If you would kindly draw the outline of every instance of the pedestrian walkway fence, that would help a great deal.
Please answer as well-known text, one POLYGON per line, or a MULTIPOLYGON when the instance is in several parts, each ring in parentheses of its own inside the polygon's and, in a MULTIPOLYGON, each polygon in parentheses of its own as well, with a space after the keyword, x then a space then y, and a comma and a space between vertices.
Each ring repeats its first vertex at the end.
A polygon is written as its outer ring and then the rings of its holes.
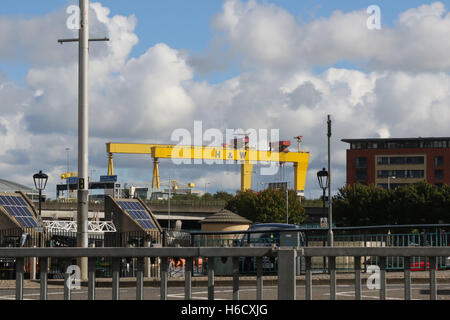
MULTIPOLYGON (((339 247, 372 248, 407 247, 447 247, 450 239, 448 234, 437 229, 433 231, 418 233, 380 233, 370 234, 366 232, 357 234, 335 234, 334 239, 334 246, 339 247)), ((252 234, 248 232, 206 233, 199 232, 192 235, 192 244, 196 247, 269 247, 273 246, 278 247, 283 243, 283 230, 271 236, 270 232, 264 234, 260 233, 252 234)), ((328 246, 328 235, 324 231, 314 230, 316 232, 298 230, 294 231, 286 231, 287 233, 298 232, 303 236, 294 238, 298 242, 286 243, 292 247, 319 248, 328 246)), ((397 257, 388 257, 385 262, 387 271, 402 271, 405 267, 405 257, 397 257)), ((355 262, 353 257, 338 257, 336 261, 336 271, 341 272, 353 271, 355 262)), ((429 268, 423 256, 412 256, 409 265, 412 271, 423 271, 429 268)), ((327 272, 328 268, 326 257, 314 257, 311 262, 312 272, 327 272)), ((361 257, 361 266, 365 272, 368 266, 381 264, 376 256, 365 255, 361 257)), ((241 271, 245 273, 254 274, 255 270, 254 259, 251 261, 241 258, 241 271)), ((273 258, 264 262, 264 270, 265 274, 277 273, 276 262, 273 258)), ((440 256, 437 262, 437 268, 442 271, 450 267, 449 259, 440 256)), ((228 261, 228 270, 230 266, 228 261)))
MULTIPOLYGON (((258 248, 263 247, 323 248, 328 246, 326 230, 285 230, 278 232, 227 232, 223 233, 199 232, 165 231, 160 238, 154 239, 144 232, 136 232, 89 235, 89 246, 97 248, 106 247, 129 248, 168 247, 258 248)), ((372 233, 362 232, 353 234, 336 232, 333 245, 339 247, 358 248, 423 247, 436 248, 444 248, 448 246, 449 238, 448 234, 439 229, 420 233, 372 233)), ((68 232, 57 232, 42 234, 30 232, 26 238, 22 230, 0 231, 0 247, 33 247, 40 244, 48 248, 76 247, 76 234, 68 232)), ((378 257, 365 254, 356 262, 352 256, 336 257, 336 272, 352 272, 356 263, 361 263, 362 271, 367 271, 368 266, 384 264, 387 271, 403 271, 407 266, 413 271, 424 271, 429 269, 425 256, 412 256, 409 262, 402 256, 391 256, 381 263, 378 257)), ((66 268, 75 263, 73 259, 54 257, 49 262, 48 278, 63 279, 66 268)), ((168 277, 184 277, 186 270, 186 260, 181 257, 174 256, 168 261, 168 277)), ((108 257, 99 257, 96 262, 96 278, 112 278, 112 259, 108 257)), ((15 258, 0 258, 0 279, 15 279, 15 258)), ((255 256, 239 257, 238 263, 241 274, 255 275, 257 271, 257 260, 255 256)), ((120 262, 120 277, 135 277, 137 270, 137 260, 132 258, 123 258, 120 262)), ((222 257, 216 261, 216 275, 230 276, 233 271, 233 262, 231 258, 222 257)), ((203 276, 208 274, 208 266, 206 257, 195 257, 193 261, 192 276, 203 276)), ((39 261, 26 258, 25 263, 25 278, 37 278, 41 275, 39 261)), ((264 275, 275 275, 278 271, 278 261, 276 256, 263 258, 262 265, 264 275)), ((328 272, 328 258, 315 256, 311 261, 311 272, 316 273, 328 272)), ((145 277, 157 277, 160 273, 161 261, 154 257, 148 260, 145 277)), ((441 255, 436 261, 438 270, 450 269, 450 258, 441 255)), ((305 261, 298 257, 297 274, 305 274, 305 261)))
MULTIPOLYGON (((180 256, 187 261, 184 275, 185 299, 192 300, 192 292, 193 260, 204 256, 208 265, 207 274, 208 280, 207 291, 209 300, 215 300, 216 263, 219 259, 226 258, 232 261, 231 287, 233 300, 240 300, 240 277, 239 258, 256 258, 255 300, 264 300, 263 261, 268 258, 277 258, 278 266, 276 276, 277 298, 281 300, 296 300, 298 288, 297 280, 298 261, 304 261, 305 276, 303 289, 307 300, 312 300, 314 289, 312 279, 313 275, 312 260, 317 257, 326 259, 329 278, 330 299, 334 301, 337 297, 336 284, 337 258, 352 257, 355 263, 352 271, 354 275, 355 300, 360 300, 363 286, 361 279, 361 258, 365 256, 376 257, 379 262, 379 272, 374 275, 378 278, 380 300, 387 299, 386 265, 389 257, 400 257, 405 259, 404 279, 404 298, 409 301, 412 297, 412 289, 410 261, 412 257, 421 256, 429 263, 429 289, 430 299, 434 300, 438 299, 436 262, 438 258, 450 256, 450 248, 440 247, 366 247, 332 247, 280 248, 265 247, 207 248, 192 247, 188 248, 0 248, 0 258, 14 258, 16 262, 14 273, 16 279, 15 298, 21 301, 24 297, 24 273, 25 259, 35 258, 39 260, 40 267, 40 300, 48 300, 48 260, 54 258, 87 259, 87 267, 80 277, 86 277, 87 285, 87 299, 96 300, 96 264, 99 257, 112 259, 111 300, 120 300, 121 261, 127 258, 136 259, 136 300, 144 300, 144 279, 146 259, 153 258, 161 260, 161 264, 159 280, 160 284, 160 299, 168 300, 168 283, 169 259, 180 256)), ((71 298, 73 275, 65 272, 64 297, 67 301, 71 298)))

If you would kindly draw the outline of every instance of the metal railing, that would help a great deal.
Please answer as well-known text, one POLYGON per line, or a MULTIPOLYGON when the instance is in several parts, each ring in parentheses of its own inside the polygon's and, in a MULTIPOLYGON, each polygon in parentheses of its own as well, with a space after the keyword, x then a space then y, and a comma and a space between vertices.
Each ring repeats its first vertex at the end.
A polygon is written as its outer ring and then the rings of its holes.
MULTIPOLYGON (((88 258, 88 300, 95 300, 96 278, 96 262, 99 257, 112 258, 112 300, 120 300, 120 265, 122 258, 137 258, 136 277, 136 300, 144 300, 144 258, 161 258, 160 273, 160 296, 162 300, 167 300, 167 296, 169 265, 169 259, 175 257, 182 257, 186 259, 185 282, 185 299, 192 300, 192 288, 193 260, 198 257, 207 257, 208 265, 208 300, 214 300, 214 258, 225 257, 233 257, 233 299, 239 299, 239 272, 238 261, 239 257, 257 257, 258 265, 262 266, 262 257, 271 256, 275 254, 271 248, 164 248, 0 248, 0 257, 15 258, 16 290, 16 300, 23 300, 24 294, 24 271, 25 259, 32 257, 39 259, 40 273, 40 300, 47 300, 48 294, 48 258, 88 258)), ((262 297, 262 267, 259 267, 257 277, 257 287, 258 297, 262 297)), ((64 299, 70 299, 70 289, 65 285, 64 299)), ((67 280, 67 273, 65 279, 67 280)))
MULTIPOLYGON (((450 242, 450 233, 441 232, 441 228, 449 225, 411 225, 407 226, 385 226, 336 228, 334 239, 334 247, 341 247, 376 248, 395 247, 447 247, 450 242), (427 227, 430 231, 418 233, 370 233, 364 232, 369 229, 373 231, 380 229, 395 229, 400 227, 406 230, 417 226, 427 227)), ((290 247, 297 246, 312 248, 328 247, 328 236, 324 230, 302 229, 286 230, 273 230, 263 232, 269 235, 273 234, 275 236, 257 237, 252 238, 251 234, 261 234, 261 231, 206 232, 191 232, 191 247, 238 247, 251 245, 256 246, 283 246, 281 237, 285 234, 302 233, 300 244, 291 243, 286 246, 290 247)), ((405 257, 387 257, 387 271, 404 271, 405 257)), ((328 272, 327 260, 325 257, 314 257, 312 261, 312 267, 315 272, 328 272)), ((336 261, 338 272, 354 271, 353 259, 341 258, 336 261)), ((415 256, 411 259, 412 271, 425 271, 426 263, 421 256, 415 256)), ((369 265, 379 265, 378 257, 365 255, 362 264, 363 270, 366 271, 369 265)), ((440 257, 437 262, 438 270, 444 270, 449 268, 444 257, 440 257)), ((277 270, 266 270, 271 273, 277 270)))
MULTIPOLYGON (((48 262, 48 258, 88 258, 88 300, 95 300, 96 290, 96 281, 95 270, 98 257, 112 258, 112 300, 120 300, 120 263, 122 258, 137 258, 136 279, 136 300, 144 300, 144 259, 151 257, 161 259, 160 279, 160 297, 163 301, 168 299, 168 281, 169 259, 175 257, 182 257, 186 259, 186 270, 184 274, 185 282, 185 299, 192 300, 192 292, 193 260, 199 257, 206 257, 208 264, 207 272, 208 282, 208 300, 214 300, 215 258, 230 257, 232 260, 232 276, 233 300, 239 300, 239 291, 240 277, 239 258, 244 257, 256 257, 256 295, 258 300, 263 300, 263 258, 268 257, 276 257, 278 261, 278 273, 277 277, 278 299, 283 300, 296 300, 297 288, 298 261, 304 261, 305 281, 305 296, 307 300, 311 300, 313 291, 312 278, 313 271, 311 263, 313 257, 324 257, 328 259, 328 264, 330 292, 330 300, 336 300, 336 257, 350 257, 354 259, 354 283, 356 300, 361 300, 361 259, 365 256, 378 257, 378 261, 380 285, 379 291, 381 300, 386 299, 386 263, 388 257, 405 257, 404 281, 405 299, 409 301, 412 297, 410 258, 416 256, 426 257, 429 262, 429 275, 430 297, 431 301, 437 299, 436 265, 436 258, 450 256, 450 248, 415 247, 377 248, 338 247, 308 248, 294 248, 248 247, 246 248, 87 248, 0 248, 0 257, 10 257, 16 259, 16 300, 22 300, 24 296, 24 263, 26 258, 35 257, 39 259, 40 271, 40 300, 47 300, 48 262)), ((65 285, 65 299, 70 299, 70 287, 65 285)))
MULTIPOLYGON (((380 296, 380 300, 386 300, 386 268, 389 257, 401 257, 405 259, 404 270, 404 296, 405 300, 412 300, 411 275, 411 259, 418 256, 423 257, 429 262, 429 274, 430 300, 437 300, 437 282, 436 278, 437 270, 437 266, 436 261, 441 257, 446 257, 450 256, 450 247, 402 247, 380 248, 367 248, 345 247, 334 248, 326 247, 324 248, 302 248, 297 250, 293 250, 289 253, 294 257, 297 253, 305 258, 305 268, 306 272, 305 281, 305 288, 306 300, 312 300, 312 271, 311 262, 313 257, 327 257, 328 261, 328 270, 330 277, 330 300, 336 300, 336 257, 350 257, 354 259, 354 272, 355 300, 361 300, 361 259, 366 256, 377 257, 378 262, 378 266, 380 270, 379 276, 380 286, 379 290, 380 296)), ((290 289, 287 293, 289 299, 295 299, 295 290, 290 289)), ((290 275, 296 270, 291 267, 288 271, 290 275)))

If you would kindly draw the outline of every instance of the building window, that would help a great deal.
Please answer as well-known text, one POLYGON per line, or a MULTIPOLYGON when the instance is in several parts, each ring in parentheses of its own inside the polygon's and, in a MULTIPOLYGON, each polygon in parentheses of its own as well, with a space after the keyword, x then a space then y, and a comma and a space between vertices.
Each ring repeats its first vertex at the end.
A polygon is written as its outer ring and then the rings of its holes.
POLYGON ((356 168, 367 168, 367 158, 363 157, 361 157, 356 159, 356 168))
POLYGON ((408 177, 413 178, 424 178, 424 170, 410 170, 408 173, 408 177))
POLYGON ((417 179, 424 178, 425 173, 424 170, 391 170, 393 171, 385 170, 381 170, 377 171, 377 177, 387 179, 388 177, 403 178, 410 178, 417 179))
POLYGON ((359 182, 363 182, 367 181, 367 170, 357 170, 356 173, 356 180, 359 182))
POLYGON ((422 156, 419 156, 415 157, 406 157, 406 164, 424 164, 424 157, 422 156))
POLYGON ((404 187, 408 185, 409 184, 392 183, 392 181, 389 185, 385 183, 379 184, 377 184, 377 187, 382 188, 388 190, 390 188, 392 190, 400 187, 404 187))
POLYGON ((444 171, 442 170, 435 170, 435 178, 436 180, 440 180, 444 179, 444 171))
POLYGON ((405 159, 406 161, 405 157, 391 157, 390 160, 390 164, 393 165, 401 165, 405 164, 405 159))
POLYGON ((424 157, 422 156, 415 156, 401 157, 395 156, 393 157, 378 157, 377 160, 378 165, 413 165, 424 164, 425 162, 424 157))
POLYGON ((378 157, 377 160, 378 165, 388 165, 389 163, 389 158, 387 157, 378 157))
POLYGON ((435 158, 435 167, 443 167, 444 165, 444 160, 443 156, 438 156, 436 157, 435 158))

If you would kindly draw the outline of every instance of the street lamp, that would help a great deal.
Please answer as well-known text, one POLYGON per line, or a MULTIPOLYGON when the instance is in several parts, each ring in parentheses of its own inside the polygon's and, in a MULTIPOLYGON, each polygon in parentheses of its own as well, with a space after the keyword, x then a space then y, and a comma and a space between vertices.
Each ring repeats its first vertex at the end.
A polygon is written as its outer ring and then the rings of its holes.
POLYGON ((390 179, 396 179, 396 176, 388 176, 388 190, 390 190, 390 179))
POLYGON ((47 183, 48 177, 48 175, 42 172, 42 170, 38 173, 33 175, 34 183, 36 188, 39 192, 39 217, 38 219, 41 224, 42 219, 41 218, 41 204, 42 192, 45 188, 47 183))
POLYGON ((325 214, 325 203, 326 191, 328 187, 328 177, 329 177, 328 173, 324 167, 321 171, 317 172, 317 175, 319 183, 320 188, 323 190, 323 211, 325 214))
POLYGON ((205 182, 205 194, 204 192, 205 196, 207 192, 207 186, 211 184, 212 183, 207 182, 206 184, 205 182))
POLYGON ((288 203, 289 199, 289 192, 288 183, 286 183, 286 224, 289 224, 289 201, 288 203))
MULTIPOLYGON (((65 149, 67 153, 67 173, 71 172, 70 171, 69 160, 69 153, 71 149, 70 147, 66 147, 65 149)), ((66 181, 67 185, 67 193, 66 198, 68 202, 69 196, 69 180, 67 177, 66 181)))
MULTIPOLYGON (((319 183, 320 188, 323 190, 323 199, 322 197, 323 205, 323 215, 326 216, 326 208, 325 203, 326 191, 328 187, 329 183, 329 174, 328 172, 324 167, 321 171, 317 172, 317 175, 319 183)), ((328 218, 329 229, 331 232, 331 227, 332 227, 330 223, 331 218, 328 218)))
POLYGON ((170 204, 171 198, 171 192, 172 188, 175 190, 179 189, 178 188, 176 184, 177 184, 176 180, 170 180, 169 178, 169 185, 168 183, 169 188, 168 201, 168 230, 170 230, 171 226, 171 220, 170 216, 171 212, 171 208, 170 204))

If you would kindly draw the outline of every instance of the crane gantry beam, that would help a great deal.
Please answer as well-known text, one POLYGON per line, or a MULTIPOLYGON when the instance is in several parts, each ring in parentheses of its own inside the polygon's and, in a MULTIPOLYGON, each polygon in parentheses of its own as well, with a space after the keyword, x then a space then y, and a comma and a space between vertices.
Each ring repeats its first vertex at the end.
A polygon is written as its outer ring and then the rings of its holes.
POLYGON ((116 143, 108 143, 106 148, 109 155, 108 171, 108 175, 114 175, 113 158, 113 154, 147 154, 152 156, 154 164, 153 177, 153 188, 155 184, 159 187, 159 171, 158 167, 159 159, 195 160, 222 161, 225 163, 235 163, 241 165, 241 190, 243 191, 251 189, 251 185, 253 169, 254 164, 263 163, 292 163, 294 166, 294 189, 303 192, 305 188, 307 170, 309 162, 309 152, 278 152, 248 149, 237 149, 230 147, 182 146, 178 145, 158 144, 138 144, 116 143))

